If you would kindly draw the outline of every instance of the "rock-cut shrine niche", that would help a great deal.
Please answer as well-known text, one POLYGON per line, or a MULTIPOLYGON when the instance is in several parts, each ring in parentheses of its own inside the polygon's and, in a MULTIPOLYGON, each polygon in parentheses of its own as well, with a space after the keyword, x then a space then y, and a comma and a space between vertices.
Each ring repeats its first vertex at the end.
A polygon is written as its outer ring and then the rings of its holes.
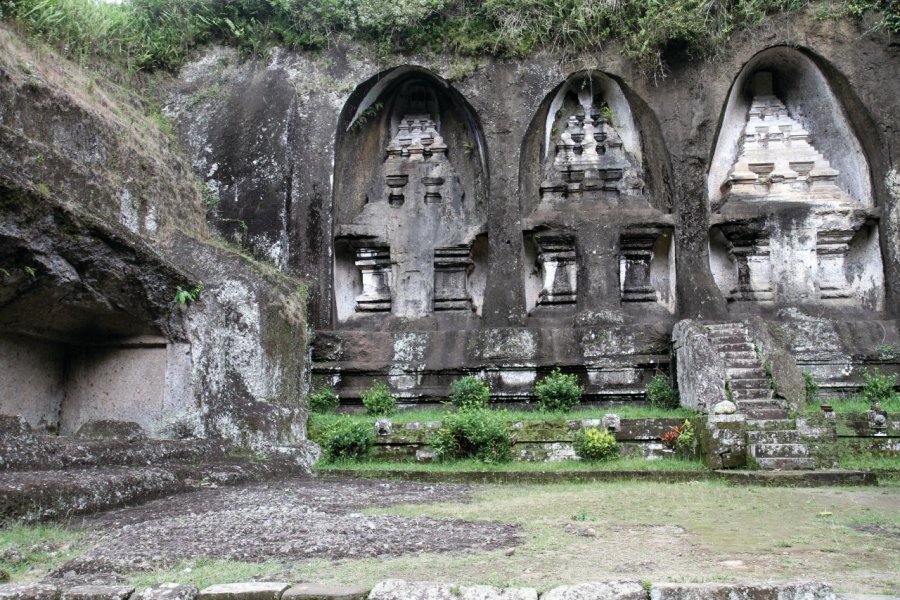
POLYGON ((526 301, 533 317, 560 315, 569 312, 624 310, 633 305, 644 315, 658 307, 666 313, 674 309, 674 268, 671 219, 668 209, 649 186, 642 146, 642 137, 630 104, 617 82, 601 73, 589 72, 576 74, 549 96, 535 120, 524 148, 522 171, 524 240, 526 256, 526 301), (525 164, 526 159, 540 164, 525 164))
POLYGON ((486 213, 480 136, 462 98, 431 75, 419 72, 381 79, 361 103, 342 140, 336 170, 335 279, 335 301, 338 321, 377 326, 394 317, 408 321, 429 317, 465 323, 478 313, 483 295, 486 251, 486 213))
POLYGON ((824 78, 812 62, 796 51, 780 49, 763 57, 736 82, 723 122, 710 174, 712 210, 709 259, 716 282, 727 299, 739 307, 812 304, 861 307, 876 310, 883 305, 883 272, 877 232, 877 217, 872 207, 867 161, 824 78))

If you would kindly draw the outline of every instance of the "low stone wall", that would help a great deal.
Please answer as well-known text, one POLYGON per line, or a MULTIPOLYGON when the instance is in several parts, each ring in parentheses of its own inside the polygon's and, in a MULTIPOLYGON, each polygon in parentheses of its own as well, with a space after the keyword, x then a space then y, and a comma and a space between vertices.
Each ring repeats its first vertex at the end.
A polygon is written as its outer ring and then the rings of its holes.
MULTIPOLYGON (((592 427, 605 428, 613 431, 623 456, 642 456, 646 458, 655 458, 673 454, 662 443, 662 436, 673 427, 683 425, 685 418, 656 418, 622 419, 611 413, 599 419, 571 419, 519 421, 510 424, 515 459, 525 461, 550 461, 576 458, 572 445, 574 435, 580 430, 592 427)), ((386 419, 381 419, 375 423, 376 434, 375 457, 382 460, 404 460, 431 461, 433 453, 429 446, 430 437, 441 427, 441 421, 419 422, 399 424, 386 419)), ((702 427, 703 418, 697 416, 693 419, 696 430, 702 427)))
POLYGON ((900 456, 900 413, 877 413, 870 411, 866 413, 837 414, 833 413, 820 413, 798 417, 798 428, 802 432, 808 432, 815 435, 817 443, 813 444, 815 452, 822 456, 836 461, 841 457, 848 457, 856 455, 891 456, 900 456))
POLYGON ((200 591, 196 586, 171 583, 156 585, 136 594, 134 588, 126 586, 85 586, 61 587, 46 584, 0 585, 0 599, 23 600, 372 600, 691 600, 739 598, 749 600, 833 600, 837 597, 829 585, 819 582, 810 582, 702 584, 665 583, 647 585, 634 581, 591 582, 560 586, 540 594, 535 588, 500 588, 484 585, 456 585, 444 583, 410 582, 399 580, 384 580, 371 589, 360 586, 331 586, 306 583, 295 585, 285 582, 253 582, 215 585, 200 591))

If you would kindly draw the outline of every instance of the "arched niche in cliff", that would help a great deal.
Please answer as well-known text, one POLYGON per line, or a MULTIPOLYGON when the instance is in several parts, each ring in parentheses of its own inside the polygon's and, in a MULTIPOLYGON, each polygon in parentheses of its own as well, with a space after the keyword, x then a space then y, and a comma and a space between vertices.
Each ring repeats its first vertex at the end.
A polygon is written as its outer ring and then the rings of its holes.
POLYGON ((883 309, 884 279, 869 165, 841 101, 816 63, 807 54, 794 48, 774 47, 757 54, 742 68, 733 85, 720 121, 708 177, 708 193, 711 213, 710 264, 717 285, 728 300, 741 308, 763 305, 813 305, 852 306, 875 310, 883 309))
POLYGON ((352 94, 340 117, 334 176, 334 302, 337 321, 377 326, 392 317, 413 321, 426 317, 464 323, 480 312, 486 278, 487 240, 487 172, 484 139, 475 111, 451 85, 428 70, 416 67, 398 67, 367 80, 352 94))
POLYGON ((531 122, 523 144, 520 167, 520 205, 523 227, 525 304, 532 316, 550 316, 574 312, 629 310, 629 306, 644 314, 652 314, 657 306, 662 314, 674 312, 674 247, 672 240, 671 194, 664 184, 670 180, 668 159, 657 122, 645 103, 615 78, 599 71, 581 71, 570 76, 547 95, 531 122))

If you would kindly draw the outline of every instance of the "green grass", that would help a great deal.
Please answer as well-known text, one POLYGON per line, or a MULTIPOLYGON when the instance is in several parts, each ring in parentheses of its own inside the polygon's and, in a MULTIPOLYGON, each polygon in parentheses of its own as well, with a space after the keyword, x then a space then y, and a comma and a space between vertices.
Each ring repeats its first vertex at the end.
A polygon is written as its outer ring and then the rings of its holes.
POLYGON ((452 52, 461 55, 526 56, 547 48, 574 57, 618 39, 623 53, 649 70, 661 69, 669 54, 685 53, 692 58, 708 56, 723 48, 734 32, 762 25, 771 14, 800 9, 812 4, 820 18, 860 18, 865 11, 878 11, 883 17, 877 26, 900 32, 900 21, 888 7, 890 0, 852 0, 835 5, 807 0, 746 0, 739 2, 684 0, 619 0, 611 3, 592 0, 317 0, 127 0, 122 4, 110 4, 97 0, 0 0, 0 18, 17 22, 26 31, 53 44, 73 58, 83 60, 99 59, 133 71, 178 68, 193 48, 211 42, 227 43, 259 55, 274 44, 295 49, 323 49, 343 35, 371 45, 376 55, 396 51, 452 52))
MULTIPOLYGON (((821 404, 831 405, 834 413, 844 414, 865 413, 871 409, 871 405, 869 401, 859 396, 854 397, 815 401, 807 404, 805 409, 807 413, 821 413, 821 404)), ((900 394, 895 394, 891 399, 880 402, 880 408, 889 413, 900 413, 900 394)))
POLYGON ((843 455, 839 457, 840 468, 858 470, 880 470, 884 469, 891 470, 897 470, 900 474, 900 456, 878 456, 870 454, 860 453, 843 455))
POLYGON ((256 580, 261 576, 268 576, 275 575, 284 571, 286 567, 283 563, 273 560, 258 563, 228 560, 217 560, 201 558, 199 559, 182 561, 170 568, 156 570, 148 572, 138 572, 130 574, 127 578, 129 583, 139 590, 150 586, 173 581, 185 585, 194 584, 201 590, 212 585, 256 580))
POLYGON ((546 462, 533 462, 515 461, 499 464, 492 464, 475 461, 455 461, 440 463, 426 463, 375 461, 343 461, 331 463, 319 463, 315 468, 321 472, 345 469, 365 471, 449 472, 477 472, 481 471, 500 472, 579 472, 602 471, 645 471, 660 472, 703 471, 707 470, 701 461, 672 458, 649 460, 638 457, 623 457, 612 460, 596 462, 569 460, 546 462))
POLYGON ((16 524, 6 527, 0 527, 0 570, 8 572, 13 581, 26 580, 30 581, 39 579, 80 552, 79 542, 85 533, 70 531, 58 525, 48 525, 28 526, 16 524), (5 558, 11 549, 21 555, 21 560, 12 560, 5 558))

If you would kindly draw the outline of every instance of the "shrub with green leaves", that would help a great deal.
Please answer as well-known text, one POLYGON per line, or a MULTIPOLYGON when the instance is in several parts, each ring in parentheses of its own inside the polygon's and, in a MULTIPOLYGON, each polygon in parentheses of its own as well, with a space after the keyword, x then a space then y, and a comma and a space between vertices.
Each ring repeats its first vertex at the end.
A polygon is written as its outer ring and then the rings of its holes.
POLYGON ((602 430, 595 427, 592 427, 576 432, 573 442, 573 447, 577 456, 587 461, 600 461, 609 459, 618 456, 619 452, 619 448, 613 433, 606 430, 602 430))
POLYGON ((874 405, 874 404, 891 400, 897 393, 895 389, 897 386, 897 375, 890 375, 882 374, 878 368, 871 370, 867 369, 864 375, 865 384, 862 390, 862 395, 865 400, 874 405))
POLYGON ((319 413, 326 413, 333 412, 339 405, 339 398, 335 392, 330 388, 320 388, 313 392, 309 397, 309 407, 312 412, 319 413))
POLYGON ((396 398, 391 394, 387 385, 377 382, 368 390, 364 392, 361 396, 362 401, 368 413, 373 416, 388 416, 393 415, 396 411, 396 398))
POLYGON ((485 409, 474 409, 450 414, 443 420, 442 426, 432 437, 431 444, 438 460, 471 459, 489 463, 507 462, 512 458, 512 439, 502 412, 485 409))
POLYGON ((686 419, 681 427, 680 433, 675 443, 675 449, 680 453, 684 455, 689 455, 694 453, 697 441, 696 434, 692 422, 686 419))
POLYGON ((372 424, 368 422, 353 421, 348 419, 337 424, 326 432, 323 445, 323 449, 326 459, 330 461, 345 460, 361 460, 367 457, 375 440, 375 436, 372 424))
POLYGON ((562 374, 559 368, 555 368, 551 373, 538 381, 534 388, 534 392, 537 398, 538 405, 541 410, 552 412, 566 412, 575 407, 580 401, 584 388, 578 384, 576 376, 572 374, 562 374))
POLYGON ((451 400, 458 410, 473 410, 486 408, 490 394, 490 390, 484 382, 473 376, 466 376, 451 383, 451 400))
POLYGON ((647 399, 652 406, 663 408, 675 408, 679 407, 679 399, 678 394, 671 384, 668 378, 659 373, 650 380, 645 389, 647 399))
POLYGON ((802 374, 805 384, 806 398, 807 402, 813 403, 819 401, 819 386, 810 372, 803 371, 802 374))

